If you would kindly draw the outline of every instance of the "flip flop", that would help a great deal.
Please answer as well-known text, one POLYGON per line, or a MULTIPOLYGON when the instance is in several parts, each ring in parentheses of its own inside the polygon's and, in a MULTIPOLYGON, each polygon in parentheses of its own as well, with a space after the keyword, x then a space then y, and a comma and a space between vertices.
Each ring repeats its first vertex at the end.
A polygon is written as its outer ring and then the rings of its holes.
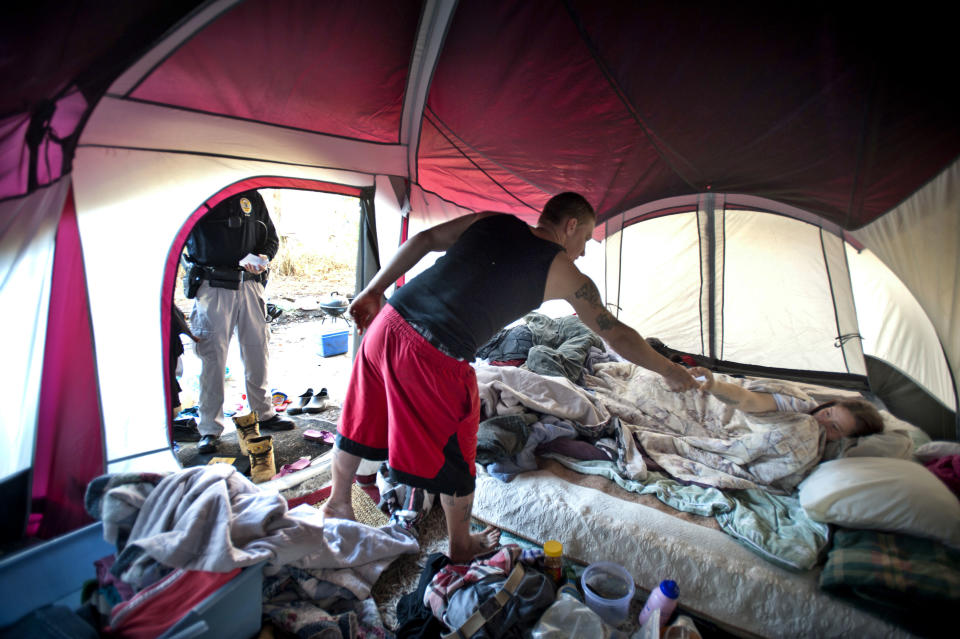
POLYGON ((278 473, 272 477, 273 480, 303 469, 311 465, 311 457, 300 457, 297 461, 283 465, 278 473))
POLYGON ((333 444, 335 441, 335 434, 329 431, 325 431, 313 429, 307 429, 302 433, 303 438, 309 441, 322 442, 333 444))

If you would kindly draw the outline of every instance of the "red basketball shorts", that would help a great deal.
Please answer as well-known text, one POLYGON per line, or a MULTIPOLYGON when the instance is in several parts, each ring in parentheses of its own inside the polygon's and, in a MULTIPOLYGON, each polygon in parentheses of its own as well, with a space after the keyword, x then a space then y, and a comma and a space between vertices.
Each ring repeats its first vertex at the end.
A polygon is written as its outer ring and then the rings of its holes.
POLYGON ((445 494, 460 496, 472 493, 475 485, 475 463, 480 404, 475 372, 470 364, 445 355, 418 333, 390 305, 385 305, 365 334, 355 361, 338 428, 337 446, 349 453, 371 460, 388 460, 392 481, 445 494))

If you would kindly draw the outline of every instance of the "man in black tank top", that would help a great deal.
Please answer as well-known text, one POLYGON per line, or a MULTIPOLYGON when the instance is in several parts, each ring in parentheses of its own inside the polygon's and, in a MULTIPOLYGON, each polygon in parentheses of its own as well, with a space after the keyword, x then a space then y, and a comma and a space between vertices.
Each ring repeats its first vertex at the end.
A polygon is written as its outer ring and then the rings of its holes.
POLYGON ((450 537, 449 559, 460 564, 496 547, 500 533, 491 527, 480 533, 469 533, 475 474, 476 435, 481 412, 472 360, 478 347, 505 325, 550 299, 567 299, 582 320, 627 360, 661 374, 670 389, 680 391, 698 387, 686 369, 659 354, 636 332, 608 312, 594 283, 575 266, 595 228, 595 213, 587 201, 577 193, 563 193, 548 200, 535 228, 509 215, 490 213, 469 214, 426 230, 409 239, 348 308, 364 338, 355 362, 341 416, 333 466, 332 494, 322 510, 327 516, 354 519, 350 486, 361 459, 388 460, 393 481, 439 493, 450 537), (433 266, 402 287, 384 305, 384 291, 430 251, 446 251, 433 266))

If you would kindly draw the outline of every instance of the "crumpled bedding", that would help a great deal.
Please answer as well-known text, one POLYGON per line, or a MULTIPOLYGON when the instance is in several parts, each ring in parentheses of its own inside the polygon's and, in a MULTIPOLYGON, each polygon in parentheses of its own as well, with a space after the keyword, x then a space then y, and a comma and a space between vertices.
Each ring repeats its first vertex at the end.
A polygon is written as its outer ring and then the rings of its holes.
POLYGON ((163 476, 147 476, 144 490, 131 492, 129 480, 115 489, 110 481, 91 481, 85 503, 95 508, 89 514, 103 521, 106 540, 119 546, 113 572, 135 587, 144 585, 143 577, 153 574, 153 566, 219 572, 268 561, 266 574, 273 574, 288 565, 311 570, 316 578, 349 589, 360 599, 367 598, 373 584, 390 563, 400 555, 419 551, 419 542, 399 526, 372 528, 353 521, 325 518, 315 509, 302 506, 289 511, 282 495, 261 490, 232 466, 222 464, 189 468, 163 476))
POLYGON ((763 489, 724 491, 716 488, 682 484, 657 472, 651 472, 642 482, 624 477, 614 462, 576 460, 558 454, 545 455, 579 474, 603 476, 626 490, 641 495, 653 495, 663 503, 680 511, 714 518, 720 529, 743 545, 771 562, 789 570, 800 571, 812 569, 818 564, 829 541, 829 528, 827 524, 816 522, 808 517, 796 497, 775 495, 763 489))
MULTIPOLYGON (((682 511, 715 518, 721 529, 745 546, 774 563, 792 570, 807 570, 817 565, 828 542, 828 526, 809 520, 794 496, 778 495, 750 480, 759 474, 776 475, 779 461, 780 477, 795 483, 818 461, 819 429, 814 420, 798 415, 771 415, 785 437, 791 434, 789 428, 797 423, 814 443, 811 466, 799 462, 789 446, 764 452, 764 420, 741 422, 733 419, 734 409, 714 399, 697 392, 673 393, 664 387, 658 376, 626 362, 596 365, 594 376, 584 376, 594 393, 559 378, 542 376, 519 368, 476 365, 485 410, 517 415, 519 411, 588 415, 595 421, 601 414, 590 407, 611 408, 606 422, 576 429, 589 438, 612 434, 616 437, 618 458, 613 462, 576 460, 562 455, 546 454, 579 473, 603 476, 634 493, 655 495, 661 502, 682 511), (656 461, 671 473, 686 473, 689 484, 649 470, 633 433, 639 433, 658 454, 656 461), (709 425, 700 429, 714 436, 676 435, 676 431, 689 433, 704 418, 709 425), (740 470, 732 460, 748 457, 751 446, 756 463, 740 470), (690 449, 701 452, 697 463, 679 456, 690 449), (729 474, 715 469, 707 463, 733 469, 729 474), (697 449, 695 445, 712 445, 712 450, 697 449), (661 427, 658 419, 673 427, 661 427), (717 452, 726 446, 725 456, 717 452)), ((748 383, 753 390, 804 395, 787 381, 757 380, 748 383)), ((512 466, 502 461, 486 470, 505 482, 501 470, 512 466)), ((534 470, 534 463, 521 465, 518 458, 511 470, 534 470)))
MULTIPOLYGON (((678 480, 725 489, 753 489, 761 487, 780 494, 789 494, 821 459, 825 443, 816 419, 804 414, 775 412, 758 414, 746 414, 701 391, 673 392, 668 389, 659 375, 628 362, 597 363, 593 375, 584 375, 584 387, 593 391, 606 410, 620 419, 623 429, 633 435, 622 439, 626 446, 637 445, 665 471, 678 480)), ((769 380, 755 380, 747 386, 757 391, 786 393, 806 399, 806 395, 784 382, 769 380)), ((634 472, 630 479, 643 480, 646 470, 640 467, 641 449, 627 452, 634 472)), ((736 379, 717 373, 717 380, 739 383, 736 379)))
POLYGON ((563 377, 544 376, 522 368, 475 364, 482 414, 487 417, 516 414, 530 411, 551 415, 574 422, 581 433, 590 436, 596 436, 605 431, 611 415, 596 396, 563 377))

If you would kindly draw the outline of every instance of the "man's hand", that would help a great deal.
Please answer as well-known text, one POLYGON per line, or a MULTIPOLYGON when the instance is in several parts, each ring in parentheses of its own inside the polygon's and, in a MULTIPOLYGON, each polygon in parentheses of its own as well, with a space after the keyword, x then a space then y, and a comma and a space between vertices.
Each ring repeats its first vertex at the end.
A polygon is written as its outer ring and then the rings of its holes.
POLYGON ((382 308, 383 302, 383 295, 378 291, 363 290, 353 301, 348 308, 348 312, 356 324, 359 334, 363 334, 373 320, 382 308))
POLYGON ((698 388, 699 384, 684 367, 674 363, 669 372, 663 376, 668 388, 672 391, 676 392, 680 392, 698 388))
POLYGON ((707 391, 711 391, 714 385, 715 381, 712 371, 704 367, 692 367, 689 371, 692 376, 698 381, 700 390, 707 391))

